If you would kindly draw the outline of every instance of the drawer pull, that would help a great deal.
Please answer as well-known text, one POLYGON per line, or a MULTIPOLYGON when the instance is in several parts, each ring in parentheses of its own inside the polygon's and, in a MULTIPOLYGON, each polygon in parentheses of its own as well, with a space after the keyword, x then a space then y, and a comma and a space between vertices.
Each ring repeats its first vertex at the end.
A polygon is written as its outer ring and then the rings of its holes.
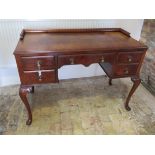
POLYGON ((40 82, 42 79, 42 74, 40 70, 38 72, 38 78, 40 82))
POLYGON ((41 67, 41 61, 37 61, 37 66, 39 71, 41 67))
POLYGON ((105 61, 103 56, 102 55, 101 62, 103 63, 105 61))
POLYGON ((129 74, 129 71, 127 69, 123 72, 126 74, 129 74))
POLYGON ((38 78, 40 82, 42 79, 41 66, 41 61, 37 61, 38 73, 38 78))
POLYGON ((72 58, 68 59, 70 60, 70 64, 73 65, 74 63, 74 59, 72 58))
POLYGON ((133 60, 130 58, 127 60, 130 62, 133 60))
POLYGON ((128 62, 132 62, 132 57, 130 55, 128 58, 128 62))

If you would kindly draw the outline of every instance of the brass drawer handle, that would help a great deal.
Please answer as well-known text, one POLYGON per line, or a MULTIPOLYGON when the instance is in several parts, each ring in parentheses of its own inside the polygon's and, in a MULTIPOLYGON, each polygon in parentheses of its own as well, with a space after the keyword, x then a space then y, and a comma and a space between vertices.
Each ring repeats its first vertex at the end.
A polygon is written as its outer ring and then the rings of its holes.
POLYGON ((101 60, 102 63, 105 62, 104 57, 102 55, 101 60))
POLYGON ((42 79, 42 73, 39 69, 38 74, 38 78, 40 82, 42 79))
POLYGON ((132 57, 130 55, 128 58, 128 62, 132 62, 132 57))
POLYGON ((127 68, 124 72, 125 74, 129 74, 129 72, 127 68))
POLYGON ((38 73, 38 78, 40 82, 42 79, 41 64, 41 61, 37 61, 38 73))
POLYGON ((70 58, 69 60, 71 65, 75 64, 74 63, 74 58, 70 58))
POLYGON ((41 61, 38 60, 37 63, 38 70, 42 70, 40 69, 41 67, 41 61))
POLYGON ((133 60, 130 58, 127 60, 130 62, 133 60))

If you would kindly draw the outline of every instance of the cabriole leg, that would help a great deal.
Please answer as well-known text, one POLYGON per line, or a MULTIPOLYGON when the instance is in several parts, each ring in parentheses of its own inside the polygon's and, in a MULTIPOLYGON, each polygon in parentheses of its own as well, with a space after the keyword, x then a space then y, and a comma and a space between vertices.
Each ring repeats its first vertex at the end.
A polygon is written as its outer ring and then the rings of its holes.
POLYGON ((139 85, 141 81, 142 80, 138 77, 132 77, 131 79, 133 83, 133 85, 129 93, 125 103, 125 109, 128 111, 132 110, 131 109, 129 106, 129 102, 131 98, 131 97, 139 85))
POLYGON ((27 94, 33 92, 33 88, 34 90, 33 86, 29 86, 21 85, 19 89, 19 93, 20 97, 24 104, 26 108, 28 116, 28 118, 26 122, 26 125, 30 125, 32 122, 32 115, 29 103, 27 99, 27 94))

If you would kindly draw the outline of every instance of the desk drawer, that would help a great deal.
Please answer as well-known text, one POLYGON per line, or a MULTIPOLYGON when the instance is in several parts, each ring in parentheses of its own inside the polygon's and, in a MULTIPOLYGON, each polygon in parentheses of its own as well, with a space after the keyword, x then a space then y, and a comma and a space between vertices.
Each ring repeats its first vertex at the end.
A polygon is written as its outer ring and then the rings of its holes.
POLYGON ((143 54, 143 52, 121 52, 118 54, 117 63, 121 63, 119 64, 124 63, 124 64, 139 63, 141 60, 141 58, 143 54))
POLYGON ((116 75, 114 76, 126 76, 135 75, 138 68, 138 65, 117 65, 115 68, 114 74, 116 75))
POLYGON ((56 64, 55 59, 53 56, 38 56, 36 57, 22 57, 21 60, 22 58, 22 62, 23 70, 26 71, 34 71, 39 69, 40 67, 40 70, 50 70, 54 68, 55 68, 56 64))
POLYGON ((56 82, 56 71, 54 70, 49 70, 47 71, 41 71, 41 73, 39 76, 39 72, 35 71, 24 71, 22 78, 22 83, 25 84, 34 84, 47 83, 56 82))
POLYGON ((83 55, 63 55, 58 57, 58 66, 60 67, 64 65, 71 65, 78 64, 82 64, 86 66, 88 66, 93 63, 108 62, 113 62, 114 56, 114 54, 112 53, 106 53, 104 54, 95 54, 85 55, 87 54, 83 55))

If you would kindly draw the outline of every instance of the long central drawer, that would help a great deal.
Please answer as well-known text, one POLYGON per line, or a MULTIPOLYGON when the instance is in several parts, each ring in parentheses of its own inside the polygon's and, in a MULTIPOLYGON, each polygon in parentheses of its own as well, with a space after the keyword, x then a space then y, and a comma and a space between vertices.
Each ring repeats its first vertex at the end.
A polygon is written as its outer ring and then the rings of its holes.
POLYGON ((86 66, 88 66, 93 63, 109 62, 111 62, 112 63, 114 59, 115 54, 113 53, 105 53, 103 54, 89 54, 73 55, 64 55, 58 56, 58 67, 60 68, 62 66, 67 65, 82 64, 86 66))

